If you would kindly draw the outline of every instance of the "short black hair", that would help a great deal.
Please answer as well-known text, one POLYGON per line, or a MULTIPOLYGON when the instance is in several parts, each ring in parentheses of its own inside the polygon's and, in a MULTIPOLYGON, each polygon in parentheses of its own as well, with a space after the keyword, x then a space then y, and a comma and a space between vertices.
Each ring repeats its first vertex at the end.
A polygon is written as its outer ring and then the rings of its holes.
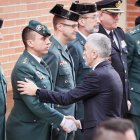
POLYGON ((56 31, 57 29, 56 24, 57 26, 57 24, 62 22, 66 20, 65 19, 58 16, 54 15, 53 20, 53 26, 56 31))
POLYGON ((23 44, 25 45, 25 49, 28 45, 27 42, 27 40, 32 39, 34 39, 33 31, 34 33, 34 31, 27 27, 25 27, 22 32, 22 38, 23 44))
POLYGON ((118 118, 114 118, 112 119, 111 119, 107 121, 102 122, 99 126, 100 127, 102 127, 108 130, 111 130, 116 132, 120 132, 124 134, 125 132, 131 129, 134 130, 134 126, 132 122, 130 120, 118 118))
POLYGON ((103 137, 105 137, 105 139, 109 138, 109 133, 112 134, 110 133, 114 134, 114 137, 116 132, 116 135, 121 135, 119 136, 124 135, 125 135, 125 133, 129 130, 134 130, 134 126, 132 122, 130 120, 119 118, 114 118, 103 122, 100 124, 99 125, 96 129, 94 136, 95 139, 98 140, 99 140, 103 137), (108 135, 107 133, 108 131, 108 135), (105 134, 106 132, 106 136, 105 134))

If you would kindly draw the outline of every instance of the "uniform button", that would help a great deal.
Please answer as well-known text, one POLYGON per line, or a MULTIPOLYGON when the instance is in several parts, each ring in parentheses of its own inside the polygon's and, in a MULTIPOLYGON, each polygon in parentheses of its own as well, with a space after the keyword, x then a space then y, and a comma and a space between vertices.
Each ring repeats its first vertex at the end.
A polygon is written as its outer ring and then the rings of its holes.
POLYGON ((68 83, 68 80, 65 80, 65 83, 68 83))
POLYGON ((127 79, 125 79, 125 82, 127 82, 127 79))
POLYGON ((123 65, 125 63, 123 60, 123 65))
POLYGON ((60 105, 57 105, 57 107, 60 107, 60 105))
POLYGON ((126 73, 127 73, 126 69, 125 72, 126 73))
POLYGON ((122 52, 121 55, 122 57, 122 52))
POLYGON ((129 89, 132 90, 133 90, 133 88, 129 89))
POLYGON ((38 120, 33 120, 33 122, 36 122, 38 120))

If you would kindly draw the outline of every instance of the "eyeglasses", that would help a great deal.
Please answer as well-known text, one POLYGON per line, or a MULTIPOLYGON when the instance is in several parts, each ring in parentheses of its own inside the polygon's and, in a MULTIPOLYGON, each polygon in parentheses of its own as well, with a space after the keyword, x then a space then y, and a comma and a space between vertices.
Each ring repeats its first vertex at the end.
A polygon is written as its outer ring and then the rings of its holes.
POLYGON ((115 13, 107 12, 103 11, 102 13, 105 13, 113 17, 116 17, 121 15, 121 13, 115 13))
POLYGON ((96 15, 92 16, 83 16, 80 18, 86 18, 84 19, 90 18, 94 20, 98 18, 99 16, 100 15, 96 15))
POLYGON ((78 26, 78 24, 68 25, 70 24, 61 23, 60 24, 74 28, 77 28, 78 26))

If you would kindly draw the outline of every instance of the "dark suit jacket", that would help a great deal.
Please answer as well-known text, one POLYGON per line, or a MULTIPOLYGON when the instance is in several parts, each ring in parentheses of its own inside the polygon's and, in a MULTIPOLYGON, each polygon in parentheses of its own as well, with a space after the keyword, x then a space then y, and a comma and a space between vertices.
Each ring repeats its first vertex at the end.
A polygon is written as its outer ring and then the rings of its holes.
POLYGON ((121 80, 118 74, 111 65, 109 61, 104 61, 97 65, 97 66, 94 71, 91 71, 85 78, 82 84, 78 86, 74 89, 64 94, 63 92, 59 92, 59 93, 51 91, 44 90, 42 89, 39 93, 39 98, 41 102, 45 102, 47 101, 55 103, 57 103, 65 105, 70 104, 74 102, 76 102, 80 100, 83 100, 85 113, 84 114, 84 120, 83 127, 84 131, 85 139, 92 140, 92 137, 94 129, 99 123, 110 118, 115 117, 120 117, 121 115, 121 108, 123 91, 122 84, 121 80))
MULTIPOLYGON (((123 84, 123 101, 121 109, 121 113, 122 117, 125 116, 128 111, 127 103, 128 97, 128 76, 127 59, 127 52, 128 54, 125 42, 125 37, 124 33, 122 29, 118 27, 114 31, 114 33, 117 39, 119 45, 119 49, 117 46, 112 45, 111 61, 112 65, 114 68, 119 74, 123 84)), ((99 32, 100 33, 104 34, 109 37, 107 33, 104 28, 100 25, 99 32)))
POLYGON ((0 64, 0 140, 5 140, 6 139, 5 136, 5 120, 6 106, 6 100, 7 86, 7 82, 3 72, 3 70, 0 64))

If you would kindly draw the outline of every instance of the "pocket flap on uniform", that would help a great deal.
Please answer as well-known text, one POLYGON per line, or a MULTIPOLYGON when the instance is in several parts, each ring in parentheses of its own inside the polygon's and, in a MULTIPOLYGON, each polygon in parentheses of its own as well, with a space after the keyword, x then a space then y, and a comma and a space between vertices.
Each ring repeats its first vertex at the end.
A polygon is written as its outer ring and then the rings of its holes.
POLYGON ((130 90, 135 92, 140 93, 140 84, 138 83, 133 83, 135 82, 131 83, 130 81, 130 90))

